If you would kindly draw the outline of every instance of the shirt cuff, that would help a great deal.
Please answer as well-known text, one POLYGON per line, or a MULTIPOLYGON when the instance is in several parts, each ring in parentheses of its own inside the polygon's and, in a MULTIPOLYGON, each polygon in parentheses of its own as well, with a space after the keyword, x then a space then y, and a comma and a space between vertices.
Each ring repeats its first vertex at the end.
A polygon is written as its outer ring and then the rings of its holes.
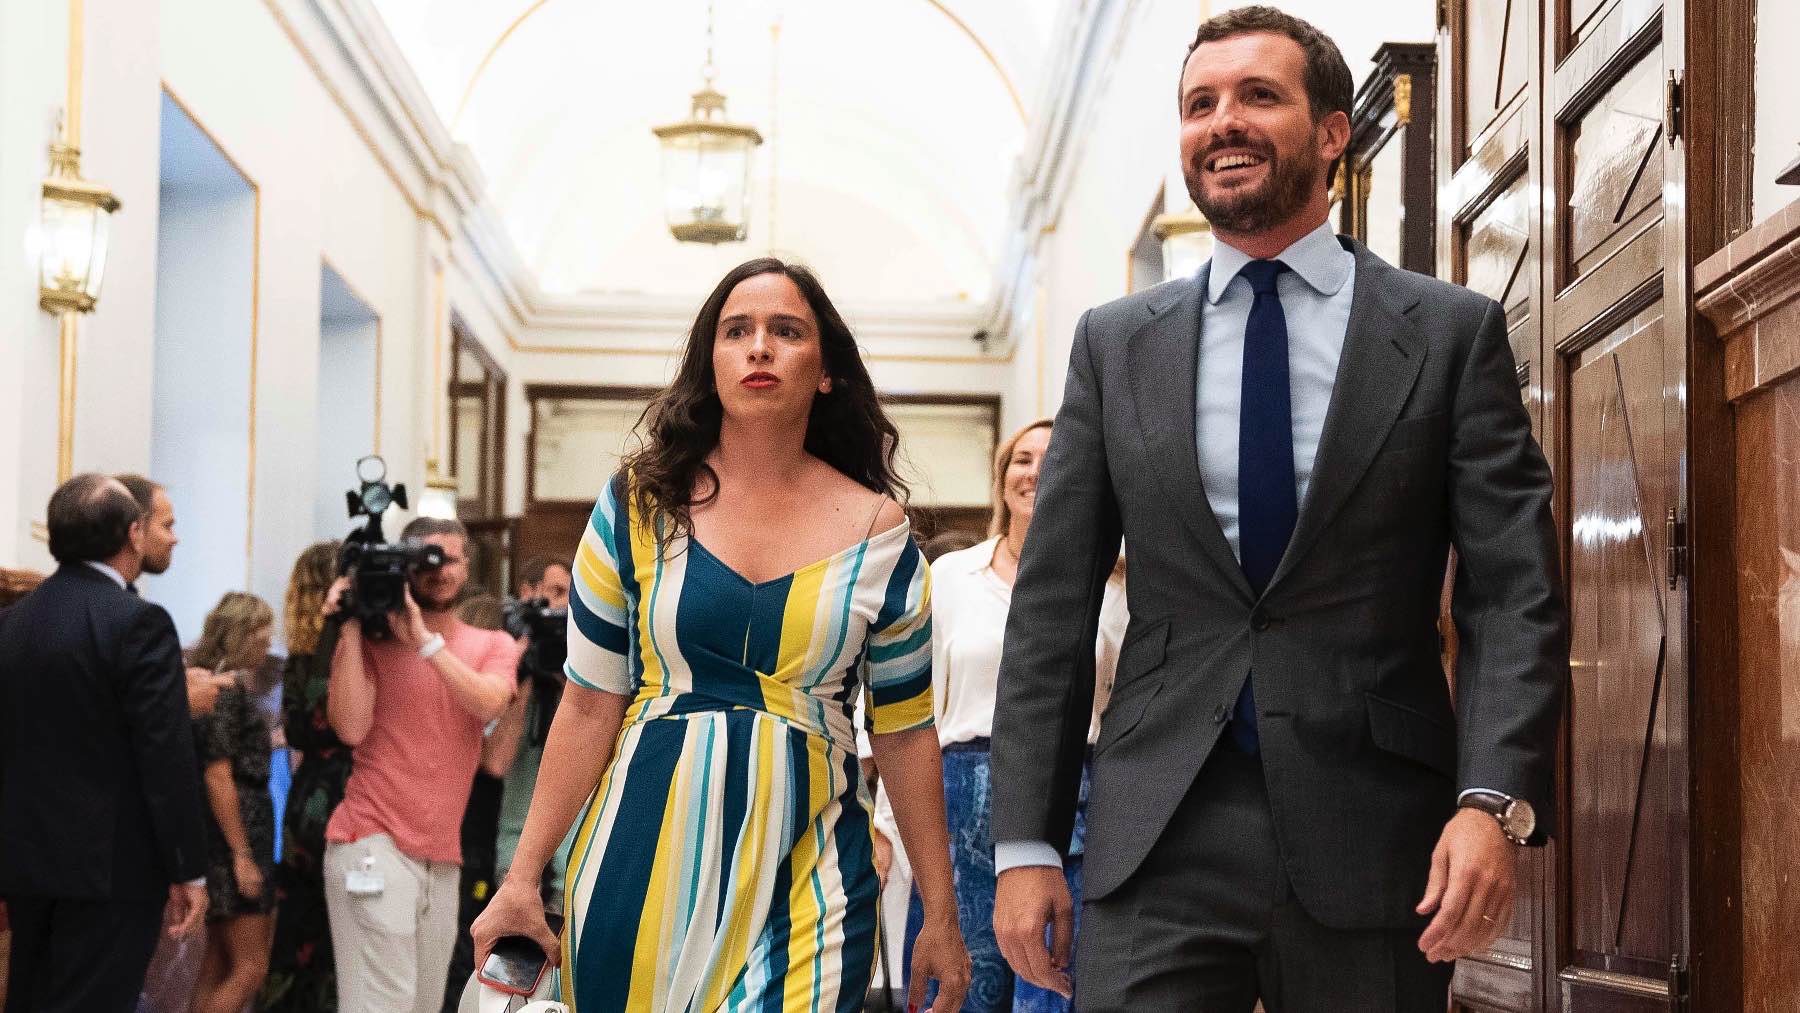
POLYGON ((1513 796, 1495 789, 1479 787, 1471 787, 1463 790, 1458 794, 1458 806, 1472 793, 1482 793, 1498 795, 1511 800, 1513 796))
POLYGON ((203 876, 185 882, 181 885, 188 886, 197 886, 204 887, 206 883, 206 878, 203 876))
POLYGON ((1061 869, 1063 862, 1060 854, 1054 846, 1042 841, 1005 841, 995 843, 994 848, 996 875, 1012 868, 1034 866, 1047 866, 1061 869))

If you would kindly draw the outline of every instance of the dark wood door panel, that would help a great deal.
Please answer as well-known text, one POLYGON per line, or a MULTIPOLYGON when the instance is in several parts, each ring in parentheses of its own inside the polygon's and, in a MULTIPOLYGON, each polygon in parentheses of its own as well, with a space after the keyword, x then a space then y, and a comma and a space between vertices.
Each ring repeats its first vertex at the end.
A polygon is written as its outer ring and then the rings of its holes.
POLYGON ((1653 306, 1616 328, 1568 364, 1566 372, 1568 498, 1571 521, 1569 565, 1572 620, 1568 855, 1570 944, 1574 966, 1638 975, 1655 974, 1680 947, 1670 894, 1681 807, 1670 771, 1669 667, 1674 647, 1665 593, 1664 516, 1676 503, 1676 459, 1683 447, 1666 409, 1664 328, 1660 308, 1653 306))
POLYGON ((1473 151, 1478 138, 1523 91, 1528 81, 1530 54, 1536 50, 1530 43, 1526 0, 1465 0, 1463 11, 1462 59, 1463 78, 1458 89, 1462 115, 1461 134, 1467 151, 1473 151))
POLYGON ((1568 280, 1578 279, 1640 230, 1648 216, 1660 217, 1663 192, 1663 97, 1661 49, 1656 50, 1635 64, 1569 128, 1566 194, 1567 221, 1564 263, 1568 265, 1568 280))
POLYGON ((518 523, 515 555, 522 560, 537 557, 553 560, 572 561, 593 509, 591 504, 540 501, 529 505, 518 523))

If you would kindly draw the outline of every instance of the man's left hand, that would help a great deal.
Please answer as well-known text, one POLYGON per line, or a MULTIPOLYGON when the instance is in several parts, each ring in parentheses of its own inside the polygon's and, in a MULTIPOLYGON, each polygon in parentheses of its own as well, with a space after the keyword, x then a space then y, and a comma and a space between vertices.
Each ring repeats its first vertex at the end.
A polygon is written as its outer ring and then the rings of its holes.
POLYGON ((431 635, 425 625, 422 613, 408 586, 405 592, 405 610, 401 613, 390 613, 389 621, 396 637, 406 645, 416 649, 424 645, 431 635))
POLYGON ((1491 945, 1511 922, 1515 895, 1516 849, 1490 814, 1464 807, 1449 821, 1434 851, 1426 893, 1416 910, 1423 915, 1436 914, 1421 936, 1418 946, 1431 962, 1450 962, 1491 945))

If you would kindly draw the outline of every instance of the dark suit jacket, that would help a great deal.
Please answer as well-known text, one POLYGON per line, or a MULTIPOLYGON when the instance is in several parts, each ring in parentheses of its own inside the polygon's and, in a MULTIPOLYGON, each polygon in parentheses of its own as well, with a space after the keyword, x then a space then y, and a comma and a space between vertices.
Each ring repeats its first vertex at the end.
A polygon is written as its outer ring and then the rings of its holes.
POLYGON ((109 577, 83 564, 65 565, 0 616, 0 894, 122 901, 158 900, 170 886, 205 874, 204 816, 179 641, 166 611, 118 587, 109 577))
POLYGON ((1552 828, 1555 737, 1568 672, 1567 633, 1547 465, 1530 432, 1500 306, 1472 291, 1391 267, 1360 245, 1344 241, 1357 255, 1353 307, 1310 485, 1286 554, 1264 595, 1255 597, 1207 502, 1198 465, 1195 414, 1200 308, 1207 276, 1167 284, 1088 311, 1076 329, 1064 398, 1044 465, 1007 627, 992 748, 994 840, 1069 841, 1093 689, 1093 642, 1103 589, 1123 536, 1130 549, 1130 623, 1094 756, 1085 853, 1085 896, 1099 899, 1125 882, 1157 839, 1218 739, 1247 673, 1253 673, 1264 771, 1278 843, 1298 901, 1320 922, 1342 928, 1416 925, 1431 852, 1464 787, 1490 787, 1531 801, 1546 833, 1552 828), (1460 640, 1454 707, 1440 662, 1435 620, 1448 549, 1460 552, 1454 611, 1460 640))

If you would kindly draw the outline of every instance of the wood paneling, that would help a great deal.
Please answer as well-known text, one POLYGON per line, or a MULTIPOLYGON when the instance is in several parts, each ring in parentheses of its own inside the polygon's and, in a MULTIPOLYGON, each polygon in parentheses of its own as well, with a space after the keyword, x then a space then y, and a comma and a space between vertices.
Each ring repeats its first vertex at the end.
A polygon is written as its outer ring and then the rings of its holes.
POLYGON ((1464 7, 1463 58, 1464 90, 1462 133, 1464 144, 1472 146, 1482 133, 1524 88, 1528 78, 1530 54, 1535 48, 1529 44, 1527 20, 1527 0, 1466 0, 1464 7))
POLYGON ((1800 893, 1794 874, 1800 862, 1800 722, 1800 482, 1800 380, 1790 379, 1739 404, 1737 423, 1737 560, 1740 627, 1738 669, 1742 822, 1743 932, 1747 942, 1743 949, 1744 1008, 1755 1013, 1800 1010, 1800 949, 1793 944, 1800 893))
POLYGON ((1660 51, 1639 61, 1572 129, 1567 203, 1569 216, 1567 260, 1576 276, 1583 274, 1633 232, 1645 214, 1660 214, 1664 176, 1662 134, 1663 95, 1660 51))

